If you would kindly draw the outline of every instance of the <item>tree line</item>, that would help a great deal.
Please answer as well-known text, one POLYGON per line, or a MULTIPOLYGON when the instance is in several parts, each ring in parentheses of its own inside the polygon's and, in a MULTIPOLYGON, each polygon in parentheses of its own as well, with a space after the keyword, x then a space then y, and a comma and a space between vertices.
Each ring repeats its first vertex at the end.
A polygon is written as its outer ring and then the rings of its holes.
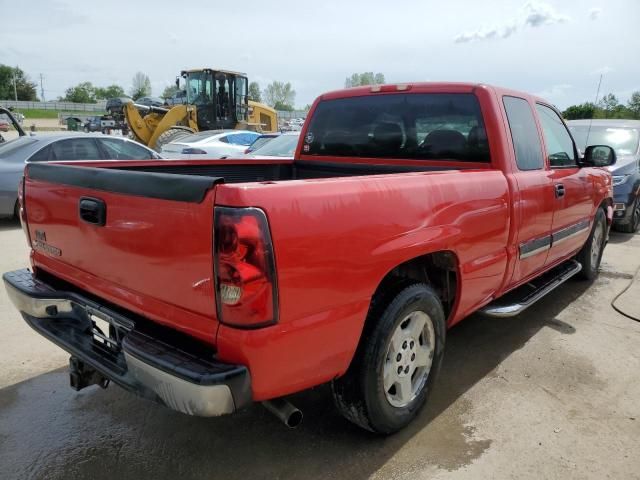
MULTIPOLYGON (((127 93, 121 85, 115 84, 104 86, 98 86, 88 81, 81 82, 66 89, 64 95, 58 97, 58 101, 65 101, 77 103, 95 103, 99 101, 117 97, 129 96, 134 100, 152 94, 151 82, 148 75, 142 72, 136 72, 132 79, 130 88, 127 93)), ((263 102, 277 110, 291 111, 295 109, 296 92, 291 83, 277 80, 271 82, 263 90, 255 80, 248 85, 248 94, 250 99, 257 102, 263 102)), ((12 67, 0 64, 0 99, 14 99, 17 93, 17 100, 38 101, 36 83, 32 81, 26 73, 17 67, 12 67)), ((374 85, 384 83, 385 79, 382 73, 365 72, 355 73, 345 79, 345 88, 366 85, 374 85)), ((160 96, 165 99, 170 98, 178 91, 178 87, 173 84, 166 87, 160 96)), ((311 105, 307 105, 305 109, 309 109, 311 105)))
MULTIPOLYGON (((605 95, 596 103, 587 102, 567 107, 562 114, 568 120, 598 118, 640 119, 640 91, 634 91, 625 106, 612 92, 605 95)), ((12 100, 17 96, 17 100, 38 101, 37 86, 24 71, 17 67, 0 64, 0 100, 12 100)), ((263 102, 277 110, 293 111, 297 93, 290 82, 276 81, 269 83, 265 89, 261 89, 258 82, 252 81, 248 87, 250 99, 257 102, 263 102)), ((65 101, 77 103, 95 103, 100 100, 126 96, 125 90, 122 86, 115 84, 102 87, 93 85, 92 82, 85 81, 66 89, 63 96, 58 97, 58 101, 65 101)), ((385 77, 383 73, 364 72, 351 74, 344 82, 344 88, 381 84, 385 83, 385 77)), ((151 82, 148 75, 138 71, 133 77, 128 94, 134 100, 152 94, 151 82)), ((166 87, 160 96, 165 99, 171 98, 179 89, 173 84, 166 87)), ((305 109, 310 109, 308 104, 305 109)))
POLYGON ((609 93, 603 96, 597 103, 587 102, 581 104, 569 106, 563 113, 564 118, 568 120, 583 119, 640 119, 640 91, 634 91, 631 95, 626 105, 622 104, 613 93, 609 93))

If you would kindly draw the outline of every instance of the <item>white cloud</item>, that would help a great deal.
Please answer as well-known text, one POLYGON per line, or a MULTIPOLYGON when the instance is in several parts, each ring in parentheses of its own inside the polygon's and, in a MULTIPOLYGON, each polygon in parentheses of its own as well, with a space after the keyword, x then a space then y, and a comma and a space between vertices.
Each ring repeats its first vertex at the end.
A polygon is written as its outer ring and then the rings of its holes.
POLYGON ((602 8, 596 7, 594 8, 589 9, 588 14, 588 18, 591 20, 597 20, 601 14, 602 12, 602 8))
POLYGON ((524 24, 535 28, 540 26, 566 22, 570 19, 566 16, 558 13, 551 5, 534 1, 530 1, 525 5, 524 10, 526 13, 524 24))
POLYGON ((573 89, 573 85, 569 84, 557 84, 534 94, 540 97, 553 100, 563 97, 572 89, 573 89))
POLYGON ((517 19, 505 23, 504 25, 495 27, 483 27, 475 31, 461 33, 454 38, 455 43, 463 43, 500 38, 507 38, 517 32, 519 28, 529 27, 536 28, 543 26, 566 22, 570 19, 565 15, 558 13, 551 5, 536 1, 529 1, 524 5, 519 14, 517 19))
POLYGON ((517 31, 517 25, 514 24, 498 28, 491 28, 483 29, 473 32, 462 33, 455 37, 454 41, 457 43, 463 43, 498 38, 507 38, 517 31))

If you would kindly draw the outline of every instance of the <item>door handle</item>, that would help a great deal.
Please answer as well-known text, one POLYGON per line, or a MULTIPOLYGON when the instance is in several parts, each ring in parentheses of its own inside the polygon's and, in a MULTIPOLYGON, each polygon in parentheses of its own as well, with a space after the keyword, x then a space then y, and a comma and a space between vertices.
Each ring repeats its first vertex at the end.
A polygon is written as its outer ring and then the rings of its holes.
POLYGON ((99 226, 104 226, 106 223, 106 205, 103 200, 89 197, 81 197, 79 203, 79 216, 85 222, 99 226))
POLYGON ((565 193, 565 188, 563 184, 556 184, 555 187, 555 194, 556 198, 559 198, 564 197, 565 193))

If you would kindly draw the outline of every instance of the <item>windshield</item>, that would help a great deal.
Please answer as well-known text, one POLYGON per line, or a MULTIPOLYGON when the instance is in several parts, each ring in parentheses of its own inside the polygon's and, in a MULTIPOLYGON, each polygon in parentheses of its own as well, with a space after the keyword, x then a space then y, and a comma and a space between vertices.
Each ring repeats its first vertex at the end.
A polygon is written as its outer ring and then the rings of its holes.
POLYGON ((210 74, 203 72, 188 73, 186 85, 187 99, 187 103, 197 105, 209 105, 212 103, 213 93, 213 89, 212 78, 210 74))
POLYGON ((393 94, 371 95, 322 101, 316 109, 304 139, 303 154, 331 156, 346 156, 376 158, 417 159, 444 159, 464 161, 489 162, 489 149, 478 99, 472 94, 393 94))
POLYGON ((639 133, 638 129, 600 126, 593 126, 589 129, 589 125, 568 125, 576 141, 578 147, 583 153, 588 145, 607 145, 613 148, 618 155, 630 155, 634 154, 638 151, 639 137, 639 133))
POLYGON ((298 141, 300 135, 282 135, 268 142, 267 144, 251 152, 252 155, 286 157, 293 157, 298 141))

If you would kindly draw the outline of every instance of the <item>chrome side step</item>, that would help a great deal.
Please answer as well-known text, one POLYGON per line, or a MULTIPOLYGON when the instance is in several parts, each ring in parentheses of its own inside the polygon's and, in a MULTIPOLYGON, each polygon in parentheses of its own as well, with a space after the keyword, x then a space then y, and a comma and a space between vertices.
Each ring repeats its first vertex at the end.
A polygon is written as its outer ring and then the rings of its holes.
POLYGON ((554 268, 548 272, 526 284, 516 289, 479 310, 479 312, 487 316, 499 318, 513 317, 521 313, 542 298, 569 279, 581 271, 582 267, 581 264, 574 260, 570 260, 554 268))

